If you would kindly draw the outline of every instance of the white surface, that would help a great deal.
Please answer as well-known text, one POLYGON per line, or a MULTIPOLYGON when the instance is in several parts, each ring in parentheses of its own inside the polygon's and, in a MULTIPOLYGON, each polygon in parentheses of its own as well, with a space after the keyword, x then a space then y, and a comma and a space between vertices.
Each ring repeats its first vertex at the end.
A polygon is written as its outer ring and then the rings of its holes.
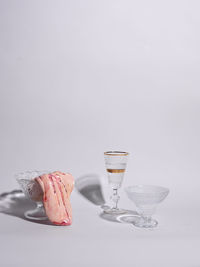
MULTIPOLYGON (((100 210, 74 192, 72 197, 74 222, 70 227, 60 227, 44 225, 30 222, 8 215, 0 215, 1 225, 0 231, 1 237, 1 266, 60 266, 137 266, 156 266, 196 267, 200 266, 199 256, 200 236, 199 227, 200 217, 192 211, 185 213, 185 209, 180 210, 174 207, 169 208, 171 204, 170 197, 160 206, 157 213, 154 217, 158 219, 159 225, 157 229, 153 230, 145 230, 136 228, 129 224, 125 224, 110 222, 99 218, 98 214, 100 210)), ((125 204, 125 199, 123 196, 122 203, 128 208, 134 208, 129 201, 125 204)))
POLYGON ((61 261, 60 266, 68 265, 64 261, 70 261, 70 266, 97 265, 127 262, 125 266, 146 266, 148 261, 150 266, 186 266, 199 267, 200 261, 198 253, 199 237, 200 181, 199 177, 200 145, 199 141, 200 127, 199 121, 200 109, 200 49, 200 31, 199 1, 131 1, 127 0, 77 1, 28 1, 0 0, 0 121, 1 125, 0 138, 0 162, 1 166, 0 191, 4 192, 16 188, 16 183, 13 178, 14 173, 29 169, 44 169, 70 171, 76 177, 88 172, 104 173, 103 151, 113 149, 126 150, 131 153, 123 186, 134 184, 156 184, 169 187, 171 191, 168 199, 160 210, 160 229, 155 232, 144 232, 127 225, 115 224, 98 219, 96 208, 86 203, 75 193, 73 197, 74 215, 74 225, 68 228, 49 227, 30 223, 11 216, 0 214, 1 220, 0 260, 3 266, 21 266, 34 265, 36 261, 54 266, 57 260, 61 261))

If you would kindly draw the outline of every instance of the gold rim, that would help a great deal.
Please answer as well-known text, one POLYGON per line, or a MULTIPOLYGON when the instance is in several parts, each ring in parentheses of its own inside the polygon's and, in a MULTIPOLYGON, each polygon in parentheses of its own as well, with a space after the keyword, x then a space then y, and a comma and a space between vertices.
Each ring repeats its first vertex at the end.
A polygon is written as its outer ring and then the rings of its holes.
POLYGON ((103 153, 105 154, 103 155, 114 156, 126 156, 130 154, 128 152, 116 151, 108 151, 103 153))

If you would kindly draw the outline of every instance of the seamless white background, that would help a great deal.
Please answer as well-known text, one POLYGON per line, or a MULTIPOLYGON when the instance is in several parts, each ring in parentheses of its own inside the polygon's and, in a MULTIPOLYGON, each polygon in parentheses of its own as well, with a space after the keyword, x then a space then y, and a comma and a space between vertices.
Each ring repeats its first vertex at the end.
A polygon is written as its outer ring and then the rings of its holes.
MULTIPOLYGON (((29 169, 44 169, 70 171, 76 177, 89 172, 104 174, 103 151, 115 149, 129 151, 130 155, 124 186, 134 184, 156 184, 169 187, 171 191, 168 199, 162 206, 169 210, 169 216, 163 215, 172 224, 172 213, 177 215, 177 225, 180 229, 179 241, 191 235, 199 245, 199 229, 200 175, 200 144, 199 140, 200 130, 200 30, 199 1, 156 1, 104 0, 100 1, 88 0, 60 1, 0 0, 0 155, 1 174, 0 181, 0 192, 13 190, 17 185, 13 177, 14 173, 29 169), (183 223, 188 220, 189 230, 183 223)), ((184 247, 182 266, 199 267, 198 254, 190 254, 190 249, 184 247), (187 250, 189 260, 183 260, 187 250)), ((83 200, 74 193, 74 205, 79 211, 83 200)), ((6 227, 8 216, 1 214, 1 219, 6 227)), ((125 196, 122 191, 122 201, 131 207, 131 203, 125 200, 125 196)), ((115 264, 123 262, 123 256, 115 264)), ((72 233, 72 242, 76 243, 81 237, 74 241, 72 233)), ((176 267, 181 258, 177 256, 176 267)), ((110 223, 108 233, 113 230, 110 223)), ((131 240, 127 249, 131 251, 131 240)), ((118 230, 116 224, 112 233, 118 230)), ((98 217, 95 222, 102 223, 98 217)), ((130 257, 126 265, 131 264, 130 257)), ((9 218, 10 226, 13 220, 9 218)))

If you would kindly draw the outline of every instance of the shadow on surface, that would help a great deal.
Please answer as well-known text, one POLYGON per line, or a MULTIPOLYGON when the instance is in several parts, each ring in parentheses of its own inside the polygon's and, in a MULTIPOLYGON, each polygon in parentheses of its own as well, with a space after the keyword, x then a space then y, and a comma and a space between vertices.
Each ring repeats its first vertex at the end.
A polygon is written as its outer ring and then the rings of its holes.
POLYGON ((103 212, 99 213, 99 217, 103 219, 111 222, 124 223, 133 223, 138 217, 138 213, 134 211, 127 210, 126 209, 124 214, 109 214, 105 212, 104 211, 110 207, 105 204, 105 200, 103 196, 101 183, 100 180, 100 176, 96 174, 87 174, 83 176, 82 176, 76 180, 75 185, 76 188, 81 195, 93 204, 101 207, 103 212))
POLYGON ((103 198, 102 188, 99 175, 95 174, 89 174, 82 176, 75 181, 75 186, 78 191, 82 196, 95 205, 103 207, 105 203, 104 196, 103 198))
POLYGON ((36 204, 27 198, 25 196, 22 192, 21 190, 13 190, 13 191, 5 193, 2 193, 0 196, 0 213, 1 213, 17 217, 30 222, 41 224, 50 225, 55 226, 48 220, 38 221, 27 219, 24 215, 24 214, 26 211, 34 209, 36 206, 36 204))
POLYGON ((125 213, 121 214, 110 214, 103 212, 99 214, 100 218, 101 218, 108 221, 112 222, 123 223, 133 224, 133 223, 138 217, 139 216, 137 212, 136 211, 126 210, 125 209, 125 213))

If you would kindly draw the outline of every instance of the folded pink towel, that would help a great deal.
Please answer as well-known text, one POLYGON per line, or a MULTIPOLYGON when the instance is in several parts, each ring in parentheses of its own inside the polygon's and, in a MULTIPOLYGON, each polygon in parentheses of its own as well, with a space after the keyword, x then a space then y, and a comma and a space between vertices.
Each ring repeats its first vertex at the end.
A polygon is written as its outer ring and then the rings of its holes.
POLYGON ((39 184, 43 192, 43 201, 46 213, 48 217, 51 222, 57 225, 70 225, 72 222, 72 210, 70 202, 70 196, 74 186, 74 179, 72 175, 68 173, 64 173, 57 171, 54 172, 49 174, 45 174, 40 176, 34 179, 39 183, 39 184))

